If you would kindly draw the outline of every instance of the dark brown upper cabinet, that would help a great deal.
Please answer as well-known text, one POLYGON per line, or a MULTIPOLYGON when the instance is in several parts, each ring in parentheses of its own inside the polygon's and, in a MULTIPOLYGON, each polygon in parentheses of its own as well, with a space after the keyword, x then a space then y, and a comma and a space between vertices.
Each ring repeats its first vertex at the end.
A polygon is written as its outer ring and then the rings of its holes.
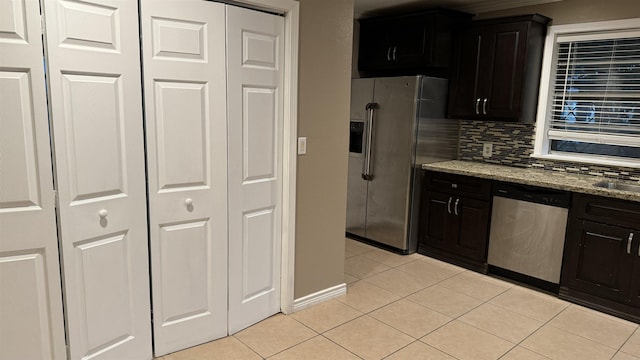
POLYGON ((452 62, 453 40, 453 33, 456 27, 468 22, 470 18, 469 14, 442 9, 413 13, 414 14, 368 18, 360 19, 360 35, 358 65, 361 76, 415 75, 419 74, 444 76, 448 74, 452 62))
POLYGON ((544 40, 547 25, 550 19, 541 15, 536 14, 523 16, 477 21, 462 29, 454 55, 457 61, 451 80, 449 102, 449 117, 471 120, 518 121, 528 123, 535 123, 544 40))

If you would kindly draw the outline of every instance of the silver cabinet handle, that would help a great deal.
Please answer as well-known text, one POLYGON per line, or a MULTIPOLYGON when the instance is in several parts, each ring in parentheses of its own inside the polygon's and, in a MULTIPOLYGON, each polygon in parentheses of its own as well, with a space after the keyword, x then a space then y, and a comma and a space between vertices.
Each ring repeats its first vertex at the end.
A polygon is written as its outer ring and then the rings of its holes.
POLYGON ((397 46, 394 46, 393 49, 392 58, 395 62, 396 59, 396 56, 397 46))
POLYGON ((390 61, 391 61, 391 47, 388 47, 387 56, 387 60, 390 61))
POLYGON ((458 216, 459 215, 458 210, 458 205, 460 200, 461 199, 457 198, 454 206, 454 211, 456 216, 458 216))
POLYGON ((450 197, 447 204, 447 210, 450 215, 451 213, 451 205, 452 197, 450 197))
MULTIPOLYGON (((628 236, 627 249, 627 254, 631 254, 631 250, 633 238, 634 233, 630 233, 629 238, 628 236)), ((640 254, 640 249, 639 251, 639 256, 640 254)))
POLYGON ((475 114, 478 115, 479 115, 479 106, 481 99, 479 98, 476 99, 475 110, 475 114))
POLYGON ((374 102, 372 103, 368 103, 365 108, 369 113, 369 119, 367 127, 367 133, 365 149, 365 157, 363 163, 363 168, 362 179, 369 181, 373 179, 373 175, 371 170, 372 145, 374 126, 374 112, 378 105, 378 104, 374 102))
POLYGON ((487 115, 486 108, 487 103, 488 99, 489 98, 484 98, 483 103, 482 110, 483 108, 483 115, 487 115))

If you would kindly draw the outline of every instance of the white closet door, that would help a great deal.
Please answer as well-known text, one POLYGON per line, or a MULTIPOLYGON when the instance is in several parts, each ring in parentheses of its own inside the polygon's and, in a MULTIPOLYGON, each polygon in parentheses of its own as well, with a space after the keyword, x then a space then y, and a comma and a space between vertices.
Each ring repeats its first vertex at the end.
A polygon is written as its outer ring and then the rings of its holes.
POLYGON ((281 216, 282 210, 282 161, 283 97, 284 17, 231 6, 227 6, 227 64, 229 147, 229 300, 229 332, 233 333, 280 311, 281 216))
POLYGON ((37 1, 16 1, 0 1, 0 355, 0 359, 61 359, 66 356, 63 322, 61 286, 59 268, 47 109, 39 5, 37 1))
POLYGON ((59 218, 69 350, 71 359, 135 359, 152 358, 151 332, 144 151, 137 2, 116 0, 84 1, 44 0, 49 65, 50 99, 59 201, 59 218))
POLYGON ((155 356, 161 355, 222 337, 227 336, 227 220, 226 179, 226 93, 224 5, 200 0, 186 0, 178 2, 160 2, 156 0, 143 0, 141 6, 142 19, 146 130, 148 158, 150 232, 155 356))

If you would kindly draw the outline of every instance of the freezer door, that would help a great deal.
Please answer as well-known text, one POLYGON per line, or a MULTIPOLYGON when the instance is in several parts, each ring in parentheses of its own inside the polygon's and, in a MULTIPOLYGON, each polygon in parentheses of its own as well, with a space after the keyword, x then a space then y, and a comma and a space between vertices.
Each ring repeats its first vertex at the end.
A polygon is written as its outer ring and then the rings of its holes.
MULTIPOLYGON (((348 172, 347 208, 346 225, 346 232, 348 232, 362 237, 366 236, 365 231, 367 196, 367 181, 362 179, 363 157, 363 153, 349 153, 348 172)), ((367 104, 373 101, 374 79, 368 78, 366 79, 356 79, 352 80, 351 96, 351 121, 360 121, 365 122, 367 118, 367 112, 365 108, 367 104)))
POLYGON ((398 77, 396 78, 379 78, 375 80, 374 102, 378 104, 373 121, 372 162, 371 170, 372 178, 369 183, 367 201, 366 238, 403 250, 408 250, 408 218, 413 154, 415 145, 416 109, 418 77, 398 77))

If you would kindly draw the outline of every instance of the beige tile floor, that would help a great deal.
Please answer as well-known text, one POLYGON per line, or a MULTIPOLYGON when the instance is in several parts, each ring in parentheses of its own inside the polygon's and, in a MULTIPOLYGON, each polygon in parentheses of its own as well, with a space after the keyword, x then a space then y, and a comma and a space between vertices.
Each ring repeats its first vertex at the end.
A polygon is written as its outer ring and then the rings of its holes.
POLYGON ((563 301, 554 297, 473 272, 417 254, 400 256, 348 239, 346 243, 345 280, 348 285, 348 294, 287 316, 278 314, 232 336, 162 357, 166 360, 301 359, 411 359, 490 359, 523 360, 533 359, 586 360, 595 359, 640 360, 640 332, 638 325, 563 301))

